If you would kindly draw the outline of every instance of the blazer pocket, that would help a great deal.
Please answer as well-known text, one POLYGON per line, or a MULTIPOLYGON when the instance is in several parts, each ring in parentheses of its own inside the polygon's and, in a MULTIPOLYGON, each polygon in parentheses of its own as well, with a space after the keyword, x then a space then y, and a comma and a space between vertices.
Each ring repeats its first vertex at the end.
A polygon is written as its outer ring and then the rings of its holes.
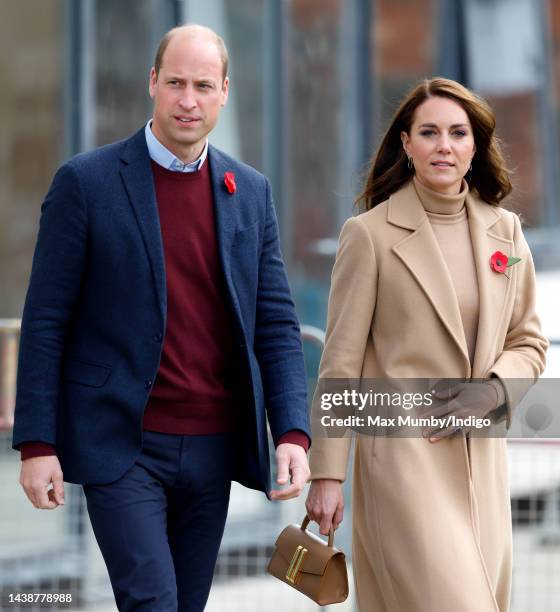
POLYGON ((248 238, 253 238, 253 236, 258 235, 258 230, 259 222, 258 220, 245 227, 236 230, 234 236, 234 243, 240 240, 242 241, 248 238))
POLYGON ((232 260, 243 261, 245 266, 247 262, 254 262, 258 259, 259 243, 259 223, 256 222, 251 225, 237 231, 236 232, 233 238, 231 249, 232 260))
POLYGON ((72 360, 67 363, 63 371, 63 378, 65 381, 98 388, 106 384, 111 372, 111 368, 104 366, 80 361, 72 360))

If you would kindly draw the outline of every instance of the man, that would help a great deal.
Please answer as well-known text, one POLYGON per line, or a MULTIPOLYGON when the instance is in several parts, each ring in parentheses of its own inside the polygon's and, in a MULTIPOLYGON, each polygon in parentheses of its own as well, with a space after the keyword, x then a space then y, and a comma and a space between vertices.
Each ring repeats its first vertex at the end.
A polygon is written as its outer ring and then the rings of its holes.
POLYGON ((149 90, 154 102, 153 119, 133 137, 73 158, 59 169, 44 202, 29 289, 23 314, 13 446, 22 452, 21 484, 35 508, 53 508, 64 504, 63 480, 83 484, 92 525, 104 556, 119 610, 200 611, 205 607, 226 516, 231 480, 268 492, 270 483, 265 407, 276 448, 278 483, 290 486, 268 493, 274 500, 298 496, 308 478, 306 451, 309 445, 306 388, 300 333, 279 250, 278 232, 268 181, 257 172, 208 145, 207 138, 228 98, 227 51, 221 38, 205 27, 190 25, 170 30, 162 40, 150 76, 149 90))

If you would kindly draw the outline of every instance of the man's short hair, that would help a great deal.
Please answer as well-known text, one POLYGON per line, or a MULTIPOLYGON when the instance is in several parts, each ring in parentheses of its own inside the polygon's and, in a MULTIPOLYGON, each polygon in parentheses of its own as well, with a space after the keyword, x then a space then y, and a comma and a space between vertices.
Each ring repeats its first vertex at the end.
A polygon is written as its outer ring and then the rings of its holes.
POLYGON ((158 46, 154 62, 154 69, 157 77, 162 64, 164 54, 171 39, 181 31, 195 34, 196 32, 208 34, 214 41, 218 50, 222 63, 222 76, 225 81, 227 75, 229 60, 228 52, 224 41, 215 31, 208 27, 196 24, 187 24, 182 26, 178 26, 168 31, 162 38, 158 46))

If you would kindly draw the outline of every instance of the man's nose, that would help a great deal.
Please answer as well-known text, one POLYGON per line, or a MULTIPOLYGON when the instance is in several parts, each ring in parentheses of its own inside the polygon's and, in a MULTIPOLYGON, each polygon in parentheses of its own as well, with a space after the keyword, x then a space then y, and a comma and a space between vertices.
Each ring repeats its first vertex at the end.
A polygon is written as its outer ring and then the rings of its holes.
POLYGON ((197 104, 194 89, 192 86, 187 85, 184 89, 179 103, 181 107, 187 110, 194 108, 197 104))

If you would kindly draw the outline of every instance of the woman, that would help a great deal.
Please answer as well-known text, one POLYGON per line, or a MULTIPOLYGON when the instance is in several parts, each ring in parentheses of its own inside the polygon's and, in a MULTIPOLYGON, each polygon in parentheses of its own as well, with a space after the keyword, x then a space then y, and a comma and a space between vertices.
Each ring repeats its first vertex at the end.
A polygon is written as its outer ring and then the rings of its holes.
MULTIPOLYGON (((512 189, 495 133, 495 117, 488 104, 454 81, 436 77, 415 87, 400 106, 381 144, 360 199, 366 211, 347 221, 342 229, 330 292, 326 344, 320 366, 320 379, 397 379, 412 378, 485 379, 454 387, 451 400, 443 402, 438 414, 472 415, 495 418, 504 404, 508 423, 512 408, 526 390, 508 378, 535 380, 544 370, 546 345, 535 310, 535 279, 532 259, 517 216, 499 206, 512 189)), ((491 612, 508 610, 511 578, 511 523, 505 439, 469 436, 468 432, 445 429, 410 438, 357 436, 355 446, 353 489, 353 562, 358 606, 361 612, 491 612)), ((345 478, 351 439, 316 438, 311 450, 312 483, 306 505, 309 517, 318 522, 322 533, 339 526, 343 516, 342 482, 345 478)))

